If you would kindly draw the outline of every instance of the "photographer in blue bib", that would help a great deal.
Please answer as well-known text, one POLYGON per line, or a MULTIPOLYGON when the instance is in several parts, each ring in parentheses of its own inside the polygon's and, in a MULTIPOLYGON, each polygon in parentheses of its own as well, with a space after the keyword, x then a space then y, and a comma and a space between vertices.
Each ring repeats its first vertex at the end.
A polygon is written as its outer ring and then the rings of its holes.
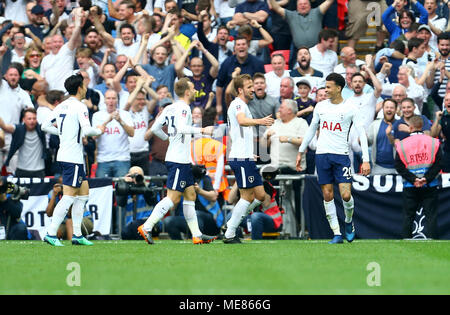
MULTIPOLYGON (((154 184, 147 184, 144 179, 144 172, 142 168, 138 166, 132 166, 124 177, 124 178, 118 181, 115 186, 117 205, 124 208, 125 211, 122 212, 121 223, 124 227, 121 234, 122 239, 131 240, 136 240, 140 239, 139 235, 136 233, 137 227, 144 223, 151 213, 155 204, 160 200, 159 196, 154 188, 154 184)), ((156 235, 160 229, 158 225, 154 232, 156 235)))
POLYGON ((0 177, 0 240, 28 240, 28 235, 26 226, 21 220, 21 214, 23 206, 19 199, 28 199, 28 190, 22 187, 7 182, 5 178, 0 177))

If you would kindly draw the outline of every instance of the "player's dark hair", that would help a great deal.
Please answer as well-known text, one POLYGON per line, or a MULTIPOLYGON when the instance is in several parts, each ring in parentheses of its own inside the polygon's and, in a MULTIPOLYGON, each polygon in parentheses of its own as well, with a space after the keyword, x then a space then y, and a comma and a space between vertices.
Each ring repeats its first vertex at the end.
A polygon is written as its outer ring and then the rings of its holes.
POLYGON ((79 73, 76 74, 71 76, 67 78, 65 82, 64 81, 64 86, 69 94, 73 96, 77 94, 78 90, 83 84, 83 80, 84 80, 83 76, 79 73))
POLYGON ((331 73, 326 77, 326 81, 333 81, 336 85, 341 87, 341 92, 345 85, 346 83, 344 77, 341 75, 337 73, 331 73))

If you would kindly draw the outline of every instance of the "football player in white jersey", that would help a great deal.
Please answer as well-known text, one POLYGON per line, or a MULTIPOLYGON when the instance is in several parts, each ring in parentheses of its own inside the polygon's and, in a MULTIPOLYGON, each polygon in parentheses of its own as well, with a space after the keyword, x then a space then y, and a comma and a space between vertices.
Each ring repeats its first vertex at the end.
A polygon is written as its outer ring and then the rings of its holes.
POLYGON ((166 154, 165 163, 168 171, 167 188, 167 196, 156 205, 150 216, 143 225, 138 227, 138 233, 146 240, 149 245, 154 243, 151 234, 153 226, 160 221, 170 209, 177 205, 183 196, 183 213, 193 237, 193 244, 200 244, 209 243, 216 239, 216 237, 202 234, 199 228, 195 208, 196 193, 194 187, 194 180, 191 167, 191 134, 207 134, 212 135, 214 128, 213 126, 203 128, 193 127, 191 111, 189 104, 193 102, 195 98, 195 93, 194 84, 187 78, 182 78, 176 83, 174 88, 176 94, 180 99, 173 104, 166 106, 157 118, 151 129, 152 133, 163 140, 169 140, 169 145, 166 154), (162 131, 162 127, 168 125, 168 135, 162 131))
POLYGON ((354 104, 343 99, 341 93, 345 85, 345 80, 340 74, 332 73, 326 77, 326 91, 328 99, 318 103, 315 107, 311 123, 304 140, 299 148, 297 159, 297 170, 301 171, 301 158, 319 126, 320 134, 317 142, 316 157, 316 165, 318 176, 318 180, 322 190, 326 215, 334 235, 329 244, 343 243, 343 239, 341 234, 334 201, 333 183, 337 183, 343 202, 345 213, 345 235, 348 242, 353 241, 355 234, 353 219, 354 202, 351 193, 352 174, 349 156, 349 147, 348 138, 351 126, 354 125, 359 134, 361 144, 363 161, 361 169, 363 175, 369 175, 370 169, 367 139, 358 107, 354 104))
POLYGON ((255 208, 261 204, 265 197, 265 193, 261 177, 255 162, 253 147, 254 140, 253 135, 253 126, 260 125, 271 126, 275 120, 270 115, 260 119, 253 119, 252 115, 247 104, 254 96, 253 82, 249 74, 242 74, 233 79, 234 90, 239 94, 231 103, 227 112, 229 132, 231 140, 231 148, 229 153, 228 162, 234 173, 240 193, 240 199, 233 209, 231 217, 227 223, 227 228, 223 242, 227 244, 240 243, 240 239, 236 234, 236 230, 244 217, 255 208))
POLYGON ((86 95, 87 88, 83 83, 83 76, 80 74, 75 74, 66 79, 64 85, 70 96, 68 99, 58 105, 52 112, 42 126, 42 130, 59 136, 60 140, 60 145, 57 158, 62 170, 63 186, 63 196, 55 208, 50 226, 48 228, 44 241, 54 246, 63 246, 56 236, 59 226, 64 219, 70 206, 72 206, 73 235, 72 244, 77 245, 92 245, 92 242, 90 242, 83 237, 81 231, 81 224, 83 217, 84 208, 89 198, 89 187, 84 168, 83 147, 82 136, 97 136, 103 134, 107 122, 94 129, 90 124, 87 107, 81 101, 86 95))

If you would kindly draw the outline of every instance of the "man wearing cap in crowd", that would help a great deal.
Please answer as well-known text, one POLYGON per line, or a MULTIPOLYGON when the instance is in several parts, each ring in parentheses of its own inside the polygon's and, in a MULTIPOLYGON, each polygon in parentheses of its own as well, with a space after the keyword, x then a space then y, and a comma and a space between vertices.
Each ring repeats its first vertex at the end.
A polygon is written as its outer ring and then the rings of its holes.
POLYGON ((44 10, 42 6, 38 4, 36 4, 36 5, 32 7, 30 17, 30 24, 24 26, 28 29, 43 42, 44 38, 45 37, 46 37, 50 31, 50 28, 44 23, 44 19, 48 19, 44 16, 44 10))
POLYGON ((301 117, 305 119, 309 125, 312 119, 312 113, 314 110, 315 102, 310 96, 311 86, 308 80, 303 79, 295 83, 298 89, 297 94, 300 95, 296 97, 295 100, 297 103, 298 108, 297 117, 301 117))
MULTIPOLYGON (((436 54, 438 50, 433 48, 430 41, 433 35, 430 26, 426 25, 421 25, 418 30, 416 38, 422 39, 425 46, 425 50, 422 56, 417 59, 417 64, 418 68, 422 70, 421 72, 425 71, 427 64, 432 60, 436 60, 436 54)), ((426 87, 431 89, 434 83, 434 76, 436 69, 435 67, 432 67, 429 75, 426 81, 426 87)))

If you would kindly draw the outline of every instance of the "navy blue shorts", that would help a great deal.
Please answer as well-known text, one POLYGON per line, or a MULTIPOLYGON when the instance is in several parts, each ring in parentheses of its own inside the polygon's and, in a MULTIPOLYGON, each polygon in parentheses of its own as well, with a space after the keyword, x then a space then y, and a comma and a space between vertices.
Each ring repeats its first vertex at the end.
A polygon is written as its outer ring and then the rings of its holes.
POLYGON ((246 189, 255 187, 263 185, 261 176, 258 169, 257 169, 255 161, 247 159, 243 160, 244 159, 230 159, 228 162, 234 173, 238 188, 242 189, 246 189))
POLYGON ((165 162, 168 171, 167 186, 168 189, 174 190, 182 192, 188 187, 194 185, 194 180, 191 167, 191 164, 182 164, 171 162, 165 162))
POLYGON ((86 175, 84 167, 84 164, 77 164, 65 162, 59 162, 61 168, 63 181, 63 185, 79 188, 84 180, 86 180, 86 175))
POLYGON ((316 165, 319 185, 322 185, 336 183, 352 183, 352 176, 351 163, 349 158, 347 155, 331 154, 316 154, 316 165))

